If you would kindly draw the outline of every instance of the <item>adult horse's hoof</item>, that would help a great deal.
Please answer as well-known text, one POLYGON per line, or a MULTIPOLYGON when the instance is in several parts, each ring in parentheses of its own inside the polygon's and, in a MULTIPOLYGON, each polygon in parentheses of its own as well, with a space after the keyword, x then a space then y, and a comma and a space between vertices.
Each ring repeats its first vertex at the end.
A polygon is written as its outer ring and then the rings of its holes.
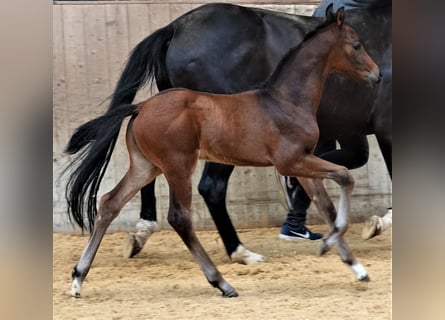
POLYGON ((123 242, 122 249, 122 254, 124 258, 132 258, 142 250, 143 246, 140 245, 136 238, 136 235, 133 233, 128 233, 123 242))
POLYGON ((247 248, 240 244, 237 248, 231 255, 231 260, 238 263, 247 265, 252 264, 265 262, 266 261, 264 256, 255 253, 247 249, 247 248))
POLYGON ((363 240, 367 240, 372 238, 380 234, 381 230, 382 222, 381 223, 382 218, 375 215, 374 215, 368 219, 364 224, 362 231, 362 238, 363 240))

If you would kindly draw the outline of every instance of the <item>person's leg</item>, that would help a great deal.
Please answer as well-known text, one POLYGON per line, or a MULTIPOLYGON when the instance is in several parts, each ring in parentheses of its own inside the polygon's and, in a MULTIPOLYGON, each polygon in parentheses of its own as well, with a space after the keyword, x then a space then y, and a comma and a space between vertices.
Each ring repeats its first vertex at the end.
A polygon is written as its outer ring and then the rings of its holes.
POLYGON ((287 199, 289 210, 286 220, 282 226, 279 237, 286 240, 295 240, 302 239, 317 240, 322 238, 324 234, 318 233, 314 233, 305 226, 307 213, 306 212, 310 205, 311 201, 297 179, 293 177, 281 177, 284 189, 287 191, 287 199))
POLYGON ((367 163, 369 158, 369 144, 366 136, 358 135, 353 135, 349 136, 342 136, 338 140, 341 149, 337 149, 331 145, 324 143, 319 148, 318 144, 314 153, 318 156, 323 159, 345 167, 351 170, 361 167, 367 163))
MULTIPOLYGON (((285 192, 289 208, 289 211, 285 222, 282 227, 279 237, 287 240, 300 239, 318 240, 324 236, 319 233, 313 233, 305 226, 307 213, 307 209, 309 208, 311 201, 296 178, 290 177, 282 177, 281 181, 286 192, 285 192)), ((368 142, 366 136, 346 136, 338 139, 341 149, 336 149, 336 141, 332 140, 320 139, 314 153, 321 158, 346 167, 349 169, 355 169, 365 164, 368 160, 369 152, 368 142)))
MULTIPOLYGON (((286 240, 295 240, 302 239, 317 240, 322 238, 324 234, 318 233, 314 233, 305 226, 306 222, 307 210, 311 203, 311 201, 296 177, 282 177, 282 183, 285 190, 286 198, 289 208, 289 212, 280 232, 279 237, 286 240)), ((327 152, 336 148, 335 140, 320 140, 314 152, 316 155, 327 152)))

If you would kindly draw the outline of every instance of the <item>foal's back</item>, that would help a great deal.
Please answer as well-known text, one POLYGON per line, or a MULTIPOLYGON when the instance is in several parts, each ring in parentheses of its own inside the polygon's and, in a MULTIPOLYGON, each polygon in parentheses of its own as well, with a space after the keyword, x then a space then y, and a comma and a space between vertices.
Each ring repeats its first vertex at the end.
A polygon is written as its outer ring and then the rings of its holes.
POLYGON ((179 157, 178 153, 191 154, 195 153, 197 158, 218 162, 239 165, 272 166, 272 147, 278 143, 284 128, 291 130, 295 130, 285 123, 289 122, 282 113, 275 109, 277 104, 273 97, 261 90, 252 90, 237 94, 212 94, 192 91, 187 89, 173 89, 162 92, 140 104, 140 112, 133 124, 133 130, 137 144, 145 155, 157 164, 165 159, 179 157))

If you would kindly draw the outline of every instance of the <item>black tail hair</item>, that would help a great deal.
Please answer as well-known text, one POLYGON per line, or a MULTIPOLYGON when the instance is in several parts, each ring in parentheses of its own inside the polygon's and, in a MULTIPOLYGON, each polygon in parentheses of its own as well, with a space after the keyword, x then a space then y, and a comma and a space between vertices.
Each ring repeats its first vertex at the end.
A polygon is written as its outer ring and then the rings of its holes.
MULTIPOLYGON (((169 42, 173 36, 174 30, 174 26, 172 22, 169 25, 154 32, 139 43, 132 51, 126 63, 125 67, 111 96, 111 101, 107 112, 111 111, 123 104, 131 104, 138 90, 151 82, 155 78, 157 82, 169 82, 167 71, 165 65, 165 57, 169 42)), ((97 136, 103 134, 99 130, 98 126, 91 126, 83 125, 72 136, 65 150, 69 154, 74 154, 78 152, 89 143, 96 140, 97 136)))
POLYGON ((75 167, 74 171, 69 175, 65 194, 68 206, 68 214, 71 222, 73 220, 79 225, 83 232, 87 227, 90 232, 94 225, 94 220, 97 214, 96 201, 97 193, 104 174, 110 161, 111 156, 115 146, 123 120, 129 116, 136 117, 139 112, 139 108, 137 105, 128 104, 121 105, 109 110, 106 114, 90 121, 78 128, 77 132, 83 132, 85 136, 89 136, 90 132, 100 132, 96 139, 89 144, 68 166, 65 171, 75 167), (88 226, 85 225, 85 210, 88 222, 88 226))

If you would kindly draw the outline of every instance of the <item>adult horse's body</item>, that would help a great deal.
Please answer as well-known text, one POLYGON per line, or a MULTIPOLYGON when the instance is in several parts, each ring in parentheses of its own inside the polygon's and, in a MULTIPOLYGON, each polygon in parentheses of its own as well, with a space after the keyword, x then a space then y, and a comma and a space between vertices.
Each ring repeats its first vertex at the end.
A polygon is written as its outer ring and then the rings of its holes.
MULTIPOLYGON (((283 14, 266 10, 247 8, 226 4, 209 4, 191 11, 146 38, 135 48, 117 85, 110 106, 110 110, 123 103, 131 103, 138 89, 154 76, 160 91, 174 87, 181 87, 213 93, 236 93, 259 86, 268 76, 291 47, 299 44, 306 33, 313 29, 321 22, 321 18, 283 14)), ((384 75, 383 84, 376 88, 371 88, 337 76, 331 77, 327 80, 318 115, 321 138, 335 138, 344 134, 370 134, 375 133, 391 174, 391 6, 372 8, 348 10, 347 22, 353 26, 364 41, 364 46, 379 65, 384 75)), ((262 256, 253 254, 244 248, 230 220, 225 203, 228 181, 234 166, 207 162, 199 186, 199 191, 204 198, 224 243, 228 255, 232 257, 235 252, 241 252, 241 262, 262 261, 262 256)), ((145 221, 156 221, 154 182, 142 190, 141 237, 132 235, 133 244, 127 254, 131 256, 140 251, 154 224, 145 221)), ((75 135, 69 152, 75 153, 101 132, 75 135)))
POLYGON ((84 154, 79 156, 72 164, 80 163, 71 175, 67 187, 68 208, 72 218, 83 228, 85 208, 92 233, 90 239, 72 273, 72 296, 80 296, 81 287, 107 228, 123 207, 141 188, 163 173, 169 185, 170 201, 168 220, 199 264, 210 284, 221 290, 224 296, 237 296, 237 292, 224 279, 208 256, 194 233, 191 222, 191 178, 199 158, 232 165, 274 166, 280 174, 301 177, 302 183, 329 223, 330 233, 320 246, 320 254, 324 254, 335 245, 343 262, 350 266, 358 280, 369 280, 365 267, 356 261, 343 237, 347 229, 351 194, 355 182, 347 169, 314 156, 313 152, 319 136, 316 116, 325 80, 330 73, 339 73, 356 80, 364 80, 372 84, 380 83, 381 77, 379 69, 366 52, 354 30, 344 23, 344 10, 340 8, 335 16, 329 5, 325 23, 309 34, 299 46, 289 51, 265 83, 257 89, 231 95, 203 93, 186 89, 173 89, 165 91, 137 105, 124 104, 83 125, 77 132, 103 131, 103 136, 88 145, 84 154), (110 160, 122 121, 128 116, 133 116, 128 126, 126 139, 130 162, 128 171, 116 187, 101 198, 99 209, 96 216, 96 196, 105 169, 110 160), (337 213, 320 179, 333 179, 342 189, 337 213), (93 190, 86 196, 82 191, 93 190))

